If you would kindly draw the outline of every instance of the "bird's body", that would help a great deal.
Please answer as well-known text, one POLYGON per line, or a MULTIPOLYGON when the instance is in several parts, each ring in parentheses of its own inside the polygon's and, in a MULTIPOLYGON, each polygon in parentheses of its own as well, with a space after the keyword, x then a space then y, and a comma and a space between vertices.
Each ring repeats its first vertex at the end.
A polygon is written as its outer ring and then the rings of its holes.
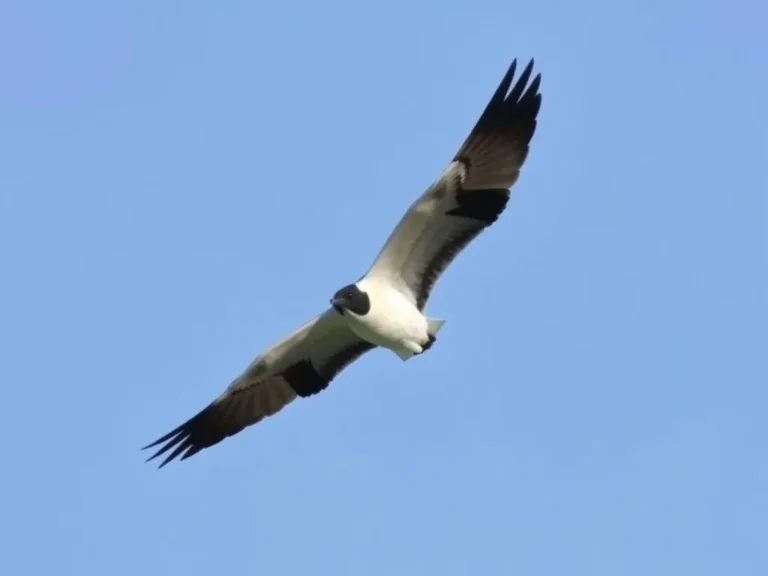
POLYGON ((332 306, 265 351, 215 400, 193 417, 147 447, 165 443, 150 459, 171 451, 160 466, 179 456, 184 459, 278 412, 297 397, 306 397, 319 393, 347 366, 376 347, 390 350, 405 361, 432 348, 445 320, 428 317, 424 311, 435 283, 458 254, 483 231, 496 222, 506 207, 514 184, 526 159, 541 103, 539 74, 531 82, 532 60, 512 87, 517 62, 512 64, 481 116, 457 153, 434 182, 410 207, 392 232, 366 274, 356 282, 339 289, 330 301, 332 306))
POLYGON ((428 319, 414 304, 411 300, 392 284, 377 278, 366 277, 356 283, 357 288, 366 293, 370 299, 370 310, 362 316, 348 310, 343 311, 343 316, 352 331, 360 338, 375 345, 391 350, 403 360, 407 360, 414 355, 422 353, 432 342, 442 322, 430 333, 428 319))

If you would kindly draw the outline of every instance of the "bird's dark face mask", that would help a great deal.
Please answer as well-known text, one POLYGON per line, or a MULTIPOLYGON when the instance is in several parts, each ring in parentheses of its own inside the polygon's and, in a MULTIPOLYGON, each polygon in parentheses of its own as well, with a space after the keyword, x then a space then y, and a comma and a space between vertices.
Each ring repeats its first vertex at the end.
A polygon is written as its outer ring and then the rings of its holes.
POLYGON ((336 292, 330 302, 333 307, 343 316, 345 310, 361 316, 366 315, 370 310, 370 300, 368 294, 359 289, 355 284, 351 284, 341 289, 336 292))

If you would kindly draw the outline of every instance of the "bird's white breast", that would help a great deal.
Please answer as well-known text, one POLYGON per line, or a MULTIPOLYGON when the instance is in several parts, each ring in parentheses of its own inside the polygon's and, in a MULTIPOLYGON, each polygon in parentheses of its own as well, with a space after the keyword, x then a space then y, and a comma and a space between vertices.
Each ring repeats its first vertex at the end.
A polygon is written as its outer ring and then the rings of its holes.
POLYGON ((397 352, 401 357, 418 352, 428 339, 426 318, 406 296, 387 283, 369 279, 358 282, 359 288, 368 294, 371 304, 370 311, 364 316, 345 314, 351 329, 360 337, 370 342, 397 352))

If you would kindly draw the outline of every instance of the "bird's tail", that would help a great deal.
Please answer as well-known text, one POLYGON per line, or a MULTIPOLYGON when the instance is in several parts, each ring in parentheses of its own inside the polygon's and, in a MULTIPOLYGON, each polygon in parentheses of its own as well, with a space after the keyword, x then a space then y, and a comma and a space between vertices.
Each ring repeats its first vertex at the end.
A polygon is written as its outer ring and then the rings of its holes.
POLYGON ((440 319, 427 317, 427 333, 432 336, 435 337, 442 327, 445 322, 445 319, 440 319))

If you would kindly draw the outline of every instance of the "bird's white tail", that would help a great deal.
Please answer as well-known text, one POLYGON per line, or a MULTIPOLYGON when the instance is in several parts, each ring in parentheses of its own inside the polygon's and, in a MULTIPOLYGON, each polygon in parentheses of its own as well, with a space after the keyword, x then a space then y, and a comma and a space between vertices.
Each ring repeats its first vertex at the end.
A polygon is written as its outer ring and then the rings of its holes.
POLYGON ((427 333, 432 336, 435 337, 445 323, 445 319, 440 319, 427 317, 427 333))

